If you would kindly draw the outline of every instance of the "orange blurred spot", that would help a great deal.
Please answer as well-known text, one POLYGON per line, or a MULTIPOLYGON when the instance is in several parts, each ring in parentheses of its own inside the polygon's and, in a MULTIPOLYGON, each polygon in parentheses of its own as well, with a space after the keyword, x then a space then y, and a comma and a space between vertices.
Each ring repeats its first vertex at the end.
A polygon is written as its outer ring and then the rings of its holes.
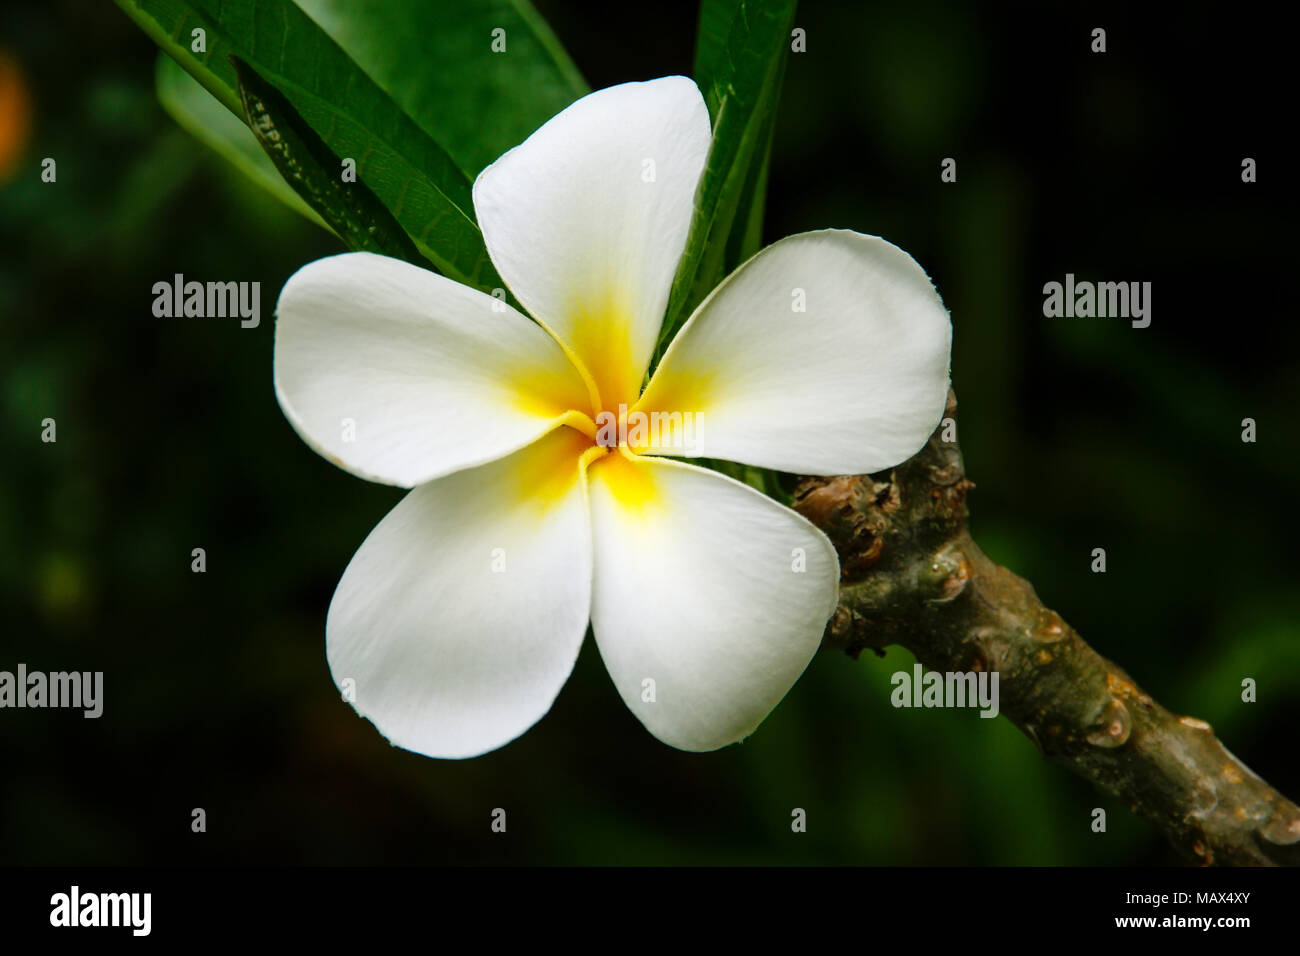
POLYGON ((31 101, 25 78, 17 61, 0 50, 0 183, 7 182, 16 172, 29 139, 31 122, 31 101))

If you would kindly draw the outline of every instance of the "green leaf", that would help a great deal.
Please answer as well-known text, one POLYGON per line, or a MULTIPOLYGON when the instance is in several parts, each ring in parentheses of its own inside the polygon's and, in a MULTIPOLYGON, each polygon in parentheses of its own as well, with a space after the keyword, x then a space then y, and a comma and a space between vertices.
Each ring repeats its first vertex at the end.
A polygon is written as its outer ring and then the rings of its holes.
POLYGON ((416 247, 391 214, 361 180, 345 182, 342 177, 342 163, 302 119, 284 97, 244 62, 231 57, 238 77, 240 94, 249 128, 284 180, 320 215, 351 250, 374 252, 419 264, 421 257, 416 247))
POLYGON ((717 74, 725 61, 728 41, 732 24, 740 5, 736 0, 702 0, 700 6, 694 65, 694 77, 701 90, 712 89, 717 74))
MULTIPOLYGON (((775 132, 777 111, 775 101, 760 134, 758 147, 739 199, 736 216, 726 248, 722 273, 724 277, 760 250, 771 156, 772 142, 775 132)), ((783 60, 775 82, 775 90, 779 93, 784 79, 785 61, 783 60)))
POLYGON ((528 0, 297 0, 298 5, 422 128, 439 141, 466 174, 473 176, 560 111, 590 89, 566 52, 528 0))
POLYGON ((329 228, 319 215, 294 191, 280 174, 246 123, 227 110, 194 79, 165 54, 160 53, 156 67, 156 92, 161 105, 182 128, 216 152, 251 180, 291 208, 324 228, 329 228))
POLYGON ((502 285, 489 260, 472 211, 469 179, 442 147, 396 105, 321 28, 289 0, 265 0, 239 4, 213 0, 118 0, 119 5, 170 55, 233 112, 242 114, 236 75, 228 57, 237 55, 277 89, 336 156, 356 159, 358 176, 390 211, 432 264, 450 277, 485 290, 502 285), (195 29, 205 30, 203 52, 191 51, 195 29))
POLYGON ((797 0, 705 0, 701 14, 696 74, 714 125, 713 141, 696 198, 696 207, 685 252, 676 276, 660 341, 661 351, 693 309, 726 273, 728 248, 737 256, 749 244, 756 244, 757 227, 752 222, 757 213, 761 222, 763 172, 797 0), (732 241, 732 232, 742 208, 741 240, 732 241), (724 39, 722 25, 726 9, 730 14, 724 39))

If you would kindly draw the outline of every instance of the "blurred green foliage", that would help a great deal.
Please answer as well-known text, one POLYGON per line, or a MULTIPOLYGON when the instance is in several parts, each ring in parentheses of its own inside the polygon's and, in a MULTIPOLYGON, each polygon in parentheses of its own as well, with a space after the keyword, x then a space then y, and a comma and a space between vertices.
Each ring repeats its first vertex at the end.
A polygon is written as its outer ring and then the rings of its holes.
MULTIPOLYGON (((340 249, 336 240, 273 200, 174 124, 154 98, 154 45, 115 7, 59 0, 7 10, 2 51, 18 63, 33 105, 31 131, 0 200, 0 666, 105 671, 105 715, 96 722, 65 711, 0 711, 0 859, 7 863, 306 862, 1109 864, 1168 862, 1160 836, 1118 804, 1046 762, 1011 725, 965 712, 892 709, 888 675, 913 663, 896 649, 882 659, 819 658, 765 724, 745 743, 711 755, 682 754, 657 743, 622 706, 590 641, 552 713, 516 743, 475 761, 439 762, 391 748, 338 697, 324 662, 324 616, 334 585, 355 548, 402 492, 355 480, 313 454, 288 427, 272 394, 270 302, 295 268, 340 249), (262 282, 265 321, 254 331, 227 320, 153 318, 151 285, 174 275, 262 282), (489 833, 492 808, 509 810, 508 834, 489 833), (1092 807, 1108 808, 1108 833, 1089 831, 1092 807), (58 183, 41 183, 40 160, 57 158, 58 183), (193 807, 207 809, 208 833, 189 832, 193 807), (58 443, 40 443, 43 418, 58 420, 58 443), (207 549, 207 573, 190 573, 192 548, 207 549), (808 833, 790 832, 794 807, 808 811, 808 833)), ((1292 267, 1273 81, 1281 63, 1205 7, 1190 6, 1177 20, 1116 8, 1108 17, 1111 53, 1087 53, 1088 19, 1035 5, 922 3, 805 6, 796 17, 809 49, 789 58, 775 131, 765 240, 828 225, 882 234, 929 269, 955 318, 954 374, 976 535, 990 553, 1033 581, 1041 597, 1170 708, 1209 720, 1233 751, 1292 798, 1300 796, 1300 597, 1294 584, 1291 504, 1300 492, 1296 330, 1280 280, 1292 267), (1153 326, 1042 317, 1041 285, 1065 274, 1154 281, 1153 326), (1244 187, 1237 172, 1243 155, 1260 157, 1261 182, 1244 187), (940 183, 939 161, 958 158, 958 183, 940 183), (1105 546, 1109 572, 1090 574, 1089 553, 1105 546), (1245 676, 1259 681, 1259 703, 1239 701, 1245 676), (1243 417, 1258 421, 1259 443, 1240 442, 1243 417)), ((692 69, 694 7, 602 9, 559 0, 538 4, 593 88, 692 69)))

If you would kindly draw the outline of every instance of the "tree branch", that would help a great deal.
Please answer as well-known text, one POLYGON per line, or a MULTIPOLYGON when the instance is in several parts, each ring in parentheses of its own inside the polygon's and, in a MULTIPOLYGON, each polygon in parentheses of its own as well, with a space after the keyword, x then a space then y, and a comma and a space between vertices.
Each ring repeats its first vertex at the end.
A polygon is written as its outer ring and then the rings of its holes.
MULTIPOLYGON (((827 532, 839 551, 842 567, 840 604, 827 629, 822 648, 842 649, 855 658, 866 648, 880 653, 891 643, 908 648, 926 668, 938 671, 997 671, 1001 711, 1051 759, 1059 761, 1157 826, 1183 854, 1206 865, 1300 864, 1300 810, 1226 750, 1205 721, 1172 714, 1146 694, 1123 670, 1095 652, 1053 611, 1043 605, 1028 582, 990 560, 973 541, 967 527, 966 495, 975 486, 966 479, 958 444, 942 441, 942 425, 918 454, 885 474, 803 479, 795 492, 794 507, 827 532)), ((955 416, 956 398, 950 391, 946 416, 955 416)))

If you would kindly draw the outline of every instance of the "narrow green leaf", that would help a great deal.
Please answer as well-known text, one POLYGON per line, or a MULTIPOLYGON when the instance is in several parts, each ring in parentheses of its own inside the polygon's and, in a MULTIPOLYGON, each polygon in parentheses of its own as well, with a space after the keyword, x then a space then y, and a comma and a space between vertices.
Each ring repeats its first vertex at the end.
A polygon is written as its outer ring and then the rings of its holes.
POLYGON ((402 111, 321 28, 289 0, 259 0, 255 3, 231 3, 220 0, 118 0, 119 5, 168 53, 233 112, 242 115, 236 75, 228 57, 233 55, 248 63, 286 99, 335 156, 355 159, 358 176, 390 211, 426 257, 446 275, 484 290, 502 285, 489 260, 473 215, 469 179, 442 147, 402 111), (203 50, 194 52, 195 30, 203 30, 203 50))
MULTIPOLYGON (((696 198, 696 209, 683 258, 674 281, 667 317, 659 339, 661 351, 696 305, 724 276, 733 226, 748 193, 747 211, 752 214, 763 173, 752 168, 764 162, 797 0, 733 0, 725 43, 721 43, 721 14, 718 0, 707 1, 702 11, 697 76, 714 124, 713 142, 696 198)), ((731 245, 738 253, 742 244, 731 245)), ((754 231, 747 224, 742 231, 754 231)))
POLYGON ((527 0, 296 0, 298 4, 407 114, 449 152, 463 171, 471 177, 590 89, 548 26, 527 0))
POLYGON ((318 213, 351 250, 373 252, 420 264, 421 256, 411 239, 363 181, 344 182, 342 162, 301 118, 284 96, 241 60, 232 56, 248 126, 282 177, 310 207, 318 213))
POLYGON ((770 125, 760 139, 759 154, 761 159, 752 166, 739 200, 737 216, 726 249, 723 272, 724 276, 758 252, 762 244, 762 229, 765 210, 767 186, 770 168, 770 155, 773 130, 770 125))
POLYGON ((280 174, 246 123, 227 110, 192 77, 164 53, 159 53, 156 69, 156 91, 161 105, 183 129, 212 149, 256 184, 297 212, 324 228, 329 228, 321 217, 294 191, 280 174))
MULTIPOLYGON (((694 77, 701 90, 713 89, 715 77, 724 63, 732 24, 739 7, 737 0, 701 0, 699 14, 694 64, 694 77)), ((714 107, 710 106, 712 118, 714 107)))
MULTIPOLYGON (((775 134, 777 112, 775 99, 761 131, 756 154, 751 161, 749 172, 739 200, 736 216, 726 248, 723 277, 760 250, 762 243, 762 231, 771 161, 772 142, 775 134)), ((778 96, 784 80, 785 61, 783 59, 776 80, 774 97, 778 96)))

